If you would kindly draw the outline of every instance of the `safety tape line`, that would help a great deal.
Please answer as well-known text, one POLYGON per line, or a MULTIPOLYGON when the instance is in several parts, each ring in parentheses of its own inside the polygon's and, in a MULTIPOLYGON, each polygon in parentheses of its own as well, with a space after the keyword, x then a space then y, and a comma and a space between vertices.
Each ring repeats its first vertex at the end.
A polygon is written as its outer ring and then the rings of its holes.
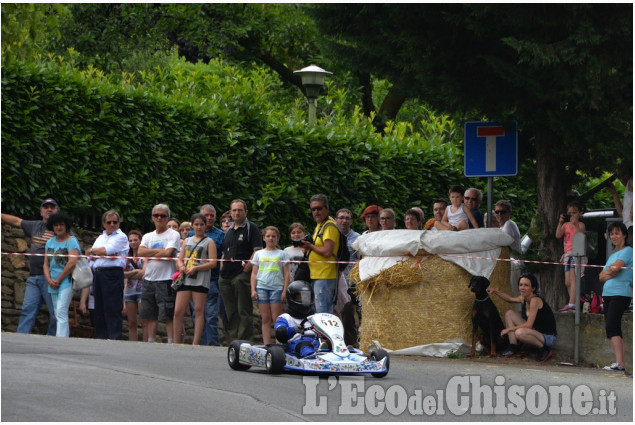
MULTIPOLYGON (((85 257, 91 260, 102 259, 116 259, 153 260, 174 261, 179 259, 174 257, 140 257, 118 256, 77 255, 67 254, 55 254, 2 252, 1 255, 18 256, 30 256, 43 257, 47 256, 77 258, 85 257)), ((513 262, 549 265, 567 265, 567 263, 543 261, 527 260, 509 258, 481 257, 465 255, 451 254, 441 254, 440 257, 452 257, 481 260, 513 262)), ((329 264, 355 264, 355 261, 315 260, 310 261, 306 260, 289 260, 290 263, 306 263, 329 264)), ((578 267, 599 268, 604 268, 605 265, 582 264, 578 267)), ((223 259, 217 259, 218 262, 243 262, 249 260, 223 259)), ((257 262, 286 262, 278 260, 257 260, 257 262)), ((204 262, 212 261, 212 259, 198 259, 195 261, 204 262)), ((374 258, 387 258, 391 256, 377 256, 374 258)), ((427 257, 437 256, 437 254, 428 254, 427 257)), ((633 269, 633 267, 622 267, 622 269, 633 269)), ((401 256, 392 256, 395 257, 403 257, 401 256)), ((420 260, 417 265, 421 263, 420 260)))

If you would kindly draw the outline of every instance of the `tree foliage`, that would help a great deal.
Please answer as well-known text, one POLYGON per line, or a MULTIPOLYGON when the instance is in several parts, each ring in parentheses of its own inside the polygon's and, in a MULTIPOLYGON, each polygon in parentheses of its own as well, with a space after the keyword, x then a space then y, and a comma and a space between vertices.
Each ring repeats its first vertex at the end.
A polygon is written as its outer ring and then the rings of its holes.
MULTIPOLYGON (((321 4, 312 9, 322 33, 331 34, 329 51, 346 60, 352 69, 363 69, 387 79, 411 96, 421 98, 435 109, 456 117, 476 111, 492 121, 519 120, 522 162, 535 163, 538 211, 536 223, 540 224, 540 250, 551 260, 557 260, 562 252, 562 244, 554 235, 559 213, 565 210, 569 188, 586 178, 598 176, 615 168, 617 162, 632 160, 632 5, 600 4, 542 4, 538 5, 432 4, 421 5, 367 4, 321 4)), ((553 304, 559 303, 563 293, 558 294, 555 285, 548 288, 549 301, 553 304)), ((549 274, 545 280, 556 283, 562 278, 560 271, 549 274)))
POLYGON ((531 138, 547 132, 559 140, 552 150, 574 174, 579 168, 596 176, 617 156, 630 158, 631 149, 632 71, 632 11, 630 5, 486 5, 480 4, 462 5, 323 4, 313 9, 322 32, 333 35, 330 49, 353 70, 367 70, 386 78, 413 97, 421 98, 437 110, 449 112, 454 116, 477 111, 483 116, 498 120, 518 119, 522 130, 531 138), (598 139, 610 144, 613 149, 593 150, 598 139))
POLYGON ((14 58, 25 59, 41 51, 47 40, 60 39, 59 22, 68 18, 69 13, 67 7, 61 4, 7 3, 2 3, 1 10, 1 33, 3 62, 7 62, 14 58))

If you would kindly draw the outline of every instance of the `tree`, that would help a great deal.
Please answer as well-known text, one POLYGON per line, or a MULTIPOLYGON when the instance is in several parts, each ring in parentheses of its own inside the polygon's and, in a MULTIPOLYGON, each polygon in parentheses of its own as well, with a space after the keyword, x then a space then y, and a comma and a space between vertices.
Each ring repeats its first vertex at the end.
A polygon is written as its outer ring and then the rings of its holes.
POLYGON ((2 22, 1 26, 2 56, 5 63, 15 57, 23 59, 39 51, 47 38, 55 39, 61 36, 58 26, 60 17, 64 19, 68 16, 68 10, 66 6, 61 4, 33 4, 3 3, 1 7, 2 22))
MULTIPOLYGON (((538 193, 537 221, 542 226, 541 249, 551 260, 557 260, 562 252, 562 242, 554 238, 558 216, 565 208, 568 190, 582 178, 598 176, 605 171, 614 169, 617 161, 630 161, 632 157, 632 6, 616 4, 462 5, 322 4, 314 8, 316 21, 323 34, 332 34, 330 51, 347 60, 352 69, 365 71, 390 80, 399 91, 424 100, 438 110, 455 115, 477 111, 492 120, 518 119, 521 137, 530 146, 521 150, 523 161, 535 161, 538 193)), ((564 298, 561 269, 551 266, 542 272, 548 301, 556 307, 564 298)))

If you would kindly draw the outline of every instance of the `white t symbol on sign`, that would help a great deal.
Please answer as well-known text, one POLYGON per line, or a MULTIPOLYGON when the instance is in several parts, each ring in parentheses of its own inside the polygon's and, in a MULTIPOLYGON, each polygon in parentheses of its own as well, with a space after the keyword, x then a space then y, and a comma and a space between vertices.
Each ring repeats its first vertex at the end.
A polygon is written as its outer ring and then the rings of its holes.
POLYGON ((496 172, 496 138, 505 135, 504 130, 502 126, 488 126, 486 127, 477 127, 477 137, 485 137, 486 141, 486 161, 485 172, 496 172))

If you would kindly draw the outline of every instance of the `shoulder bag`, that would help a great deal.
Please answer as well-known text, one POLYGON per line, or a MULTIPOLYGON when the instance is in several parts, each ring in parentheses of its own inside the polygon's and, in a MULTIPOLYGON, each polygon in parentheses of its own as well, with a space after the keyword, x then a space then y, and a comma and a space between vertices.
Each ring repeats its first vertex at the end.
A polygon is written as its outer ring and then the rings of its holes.
MULTIPOLYGON (((79 257, 76 264, 71 276, 72 288, 75 291, 80 291, 85 288, 92 285, 93 281, 93 274, 88 259, 85 257, 79 257)), ((68 241, 67 244, 68 247, 68 241)))

